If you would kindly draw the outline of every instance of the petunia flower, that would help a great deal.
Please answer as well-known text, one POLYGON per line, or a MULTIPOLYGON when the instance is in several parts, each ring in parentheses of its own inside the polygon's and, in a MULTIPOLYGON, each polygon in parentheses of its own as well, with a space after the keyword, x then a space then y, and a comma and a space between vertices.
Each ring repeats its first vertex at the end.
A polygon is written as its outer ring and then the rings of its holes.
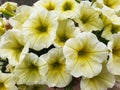
POLYGON ((7 16, 11 16, 10 17, 15 15, 14 9, 15 11, 17 7, 17 3, 13 2, 6 2, 0 6, 0 12, 5 15, 7 16))
POLYGON ((95 1, 99 3, 104 7, 108 7, 114 10, 119 10, 120 6, 120 0, 111 0, 113 1, 109 0, 97 0, 95 1))
POLYGON ((35 7, 34 10, 28 19, 23 25, 23 31, 25 35, 27 41, 30 45, 30 49, 31 48, 35 50, 39 50, 38 51, 44 48, 48 48, 53 42, 55 38, 55 34, 57 29, 58 24, 57 19, 58 19, 57 15, 53 12, 54 13, 50 13, 46 10, 39 7, 35 7))
POLYGON ((59 22, 58 28, 56 32, 56 36, 54 41, 54 45, 58 47, 63 47, 65 42, 70 38, 76 37, 77 34, 81 32, 80 31, 76 29, 76 28, 73 21, 69 19, 64 20, 60 21, 59 22))
POLYGON ((79 12, 79 3, 78 3, 74 0, 62 0, 61 4, 62 3, 60 6, 59 10, 58 10, 60 13, 60 18, 58 19, 63 20, 70 18, 73 19, 78 17, 79 15, 78 10, 79 12))
POLYGON ((54 11, 59 9, 61 4, 62 0, 40 0, 36 2, 35 1, 34 6, 36 6, 40 7, 40 6, 44 8, 49 11, 54 11))
POLYGON ((17 79, 13 76, 15 75, 9 74, 8 74, 0 72, 0 90, 18 90, 16 86, 15 85, 17 79))
POLYGON ((40 59, 46 61, 48 65, 48 71, 44 77, 44 80, 49 87, 64 87, 68 85, 72 79, 72 76, 67 72, 66 67, 66 63, 65 65, 66 60, 63 54, 62 49, 63 48, 55 48, 51 50, 46 54, 41 56, 40 59))
POLYGON ((15 14, 13 17, 9 18, 9 22, 12 26, 13 28, 17 29, 22 30, 22 26, 26 20, 27 20, 30 15, 30 13, 32 9, 32 7, 26 5, 22 5, 18 7, 17 8, 15 14))
POLYGON ((115 80, 114 75, 109 72, 108 71, 106 67, 106 63, 104 61, 103 66, 103 68, 100 74, 92 78, 86 78, 84 76, 81 80, 81 84, 80 82, 81 86, 80 84, 81 90, 107 90, 108 88, 112 88, 114 86, 115 82, 115 80))
POLYGON ((29 49, 29 45, 25 43, 25 40, 23 34, 18 30, 11 30, 7 31, 4 35, 1 36, 0 47, 0 52, 1 50, 0 54, 3 56, 8 58, 9 59, 9 63, 12 65, 16 65, 23 59, 25 55, 28 51, 29 49))
POLYGON ((120 60, 120 33, 113 35, 112 40, 111 39, 108 43, 108 47, 110 52, 109 53, 109 60, 107 66, 107 67, 110 73, 111 72, 112 74, 119 75, 120 75, 120 71, 119 66, 120 68, 120 62, 119 64, 120 60))
POLYGON ((30 53, 26 54, 25 58, 21 61, 21 63, 16 66, 14 70, 15 76, 19 76, 17 77, 19 78, 17 83, 18 85, 21 84, 31 85, 36 84, 43 84, 44 83, 42 79, 43 75, 45 75, 45 74, 47 71, 48 70, 46 66, 44 65, 46 62, 40 59, 39 58, 38 56, 32 53, 28 54, 30 53))
POLYGON ((80 29, 84 30, 85 31, 90 32, 98 30, 101 30, 103 27, 103 23, 99 16, 100 14, 101 13, 97 11, 92 7, 90 2, 86 1, 81 1, 80 5, 80 9, 78 10, 79 14, 80 14, 78 18, 75 19, 75 20, 79 25, 80 29))
POLYGON ((69 71, 74 77, 78 77, 82 76, 91 78, 92 77, 98 75, 101 71, 102 67, 101 63, 106 59, 108 54, 108 50, 106 46, 107 45, 105 45, 97 39, 97 37, 93 34, 89 32, 82 32, 84 33, 80 33, 76 38, 72 38, 66 41, 66 42, 63 48, 63 52, 66 58, 66 66, 68 71, 69 69, 69 71))

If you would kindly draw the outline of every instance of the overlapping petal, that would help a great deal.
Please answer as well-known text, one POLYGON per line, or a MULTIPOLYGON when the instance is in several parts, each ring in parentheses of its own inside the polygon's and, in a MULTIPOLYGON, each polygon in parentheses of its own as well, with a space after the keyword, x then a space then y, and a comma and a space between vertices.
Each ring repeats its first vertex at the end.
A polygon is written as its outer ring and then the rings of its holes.
POLYGON ((49 87, 64 87, 68 85, 72 79, 72 76, 67 72, 66 67, 65 60, 66 62, 66 60, 63 54, 62 48, 55 48, 51 50, 46 54, 40 57, 42 61, 43 60, 47 61, 48 65, 48 71, 45 76, 44 79, 46 83, 49 87))
POLYGON ((29 85, 36 84, 43 84, 44 83, 42 79, 43 75, 44 76, 48 69, 47 70, 47 66, 45 66, 45 64, 46 62, 42 60, 40 60, 38 56, 32 53, 28 54, 26 54, 25 58, 22 60, 20 64, 16 66, 14 72, 16 76, 18 76, 19 79, 17 83, 20 84, 25 84, 29 85))

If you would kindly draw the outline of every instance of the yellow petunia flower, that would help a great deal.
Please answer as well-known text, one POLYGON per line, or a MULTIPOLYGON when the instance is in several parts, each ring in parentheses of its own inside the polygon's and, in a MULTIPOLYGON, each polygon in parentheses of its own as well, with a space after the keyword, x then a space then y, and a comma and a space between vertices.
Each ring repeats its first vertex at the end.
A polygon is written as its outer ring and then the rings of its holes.
POLYGON ((53 42, 55 38, 55 34, 58 26, 58 21, 57 23, 58 15, 57 17, 56 13, 52 12, 54 13, 51 13, 46 10, 39 7, 35 7, 34 10, 28 19, 23 25, 23 31, 25 35, 27 41, 30 45, 30 49, 31 48, 35 50, 41 50, 41 49, 49 47, 53 42))
POLYGON ((23 34, 18 30, 11 30, 7 31, 4 35, 1 36, 0 47, 0 52, 1 50, 0 55, 1 55, 8 58, 10 64, 13 65, 17 65, 24 57, 27 52, 28 54, 29 49, 29 45, 25 43, 25 40, 23 34))
POLYGON ((34 6, 36 6, 40 7, 40 6, 44 8, 49 11, 54 11, 59 9, 61 4, 62 0, 40 0, 36 2, 35 1, 34 6))
POLYGON ((81 32, 80 31, 76 29, 73 21, 69 19, 60 21, 59 22, 58 28, 56 32, 56 36, 54 41, 54 45, 58 47, 63 47, 65 42, 70 38, 76 37, 77 34, 81 32))
POLYGON ((112 40, 108 42, 108 47, 110 52, 109 53, 109 60, 107 66, 107 67, 110 73, 111 71, 112 74, 119 75, 120 75, 120 68, 119 70, 120 64, 120 33, 113 35, 112 40))
POLYGON ((70 18, 73 19, 78 17, 80 15, 78 14, 79 8, 79 3, 78 3, 74 0, 62 0, 61 4, 62 3, 60 6, 59 10, 58 10, 60 13, 60 18, 58 19, 63 20, 70 18))
POLYGON ((44 83, 42 79, 43 75, 44 76, 48 69, 47 68, 44 64, 46 63, 46 62, 40 59, 39 58, 38 56, 32 53, 28 54, 30 53, 26 54, 25 58, 21 61, 21 63, 16 66, 14 70, 15 76, 17 76, 19 78, 17 83, 18 85, 21 84, 31 85, 36 84, 43 84, 44 83))
POLYGON ((63 54, 62 49, 63 48, 55 48, 51 50, 46 54, 41 56, 40 59, 46 61, 48 65, 48 71, 44 77, 44 80, 46 84, 50 87, 64 87, 68 85, 72 79, 72 76, 67 72, 66 67, 66 63, 65 65, 66 60, 63 54))
POLYGON ((15 11, 17 7, 17 3, 13 2, 6 2, 0 6, 0 12, 5 15, 7 16, 11 16, 10 17, 15 15, 14 9, 15 11))
POLYGON ((15 85, 17 79, 15 79, 14 75, 10 74, 8 74, 0 72, 0 90, 18 90, 16 86, 15 85))
POLYGON ((69 69, 69 71, 74 77, 78 77, 82 76, 91 78, 92 77, 98 75, 101 71, 102 67, 101 63, 106 59, 108 54, 108 50, 106 46, 102 42, 98 41, 97 37, 94 34, 86 32, 82 32, 84 33, 80 33, 76 38, 72 38, 66 41, 66 42, 63 48, 63 52, 66 58, 66 66, 68 71, 69 69))
POLYGON ((78 18, 75 19, 75 20, 79 25, 80 29, 81 29, 88 32, 93 32, 91 31, 95 30, 93 31, 100 30, 103 28, 103 23, 99 16, 100 14, 101 13, 97 11, 92 7, 90 2, 86 1, 81 1, 80 5, 80 9, 78 10, 79 14, 80 14, 78 18))
POLYGON ((22 26, 26 20, 27 20, 30 15, 30 13, 32 9, 32 7, 24 5, 17 7, 15 15, 13 17, 9 18, 9 22, 15 30, 16 29, 22 30, 22 26))
POLYGON ((113 75, 109 72, 108 71, 106 67, 106 63, 104 63, 103 66, 103 68, 100 74, 92 78, 87 78, 83 77, 81 80, 81 84, 80 82, 81 86, 80 84, 81 90, 107 90, 108 88, 112 88, 114 86, 115 82, 115 80, 114 75, 113 75))
POLYGON ((112 9, 117 10, 120 8, 120 0, 96 0, 96 2, 102 3, 100 4, 104 6, 102 7, 108 7, 112 9))

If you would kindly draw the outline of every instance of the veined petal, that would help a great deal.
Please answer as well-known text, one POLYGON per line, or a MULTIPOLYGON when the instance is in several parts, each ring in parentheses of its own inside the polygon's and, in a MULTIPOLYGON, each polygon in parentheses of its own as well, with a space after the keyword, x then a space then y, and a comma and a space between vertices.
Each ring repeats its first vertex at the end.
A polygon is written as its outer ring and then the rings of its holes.
POLYGON ((106 46, 101 42, 99 42, 97 38, 94 34, 85 32, 80 34, 79 35, 79 36, 75 38, 70 38, 72 39, 67 40, 63 48, 63 52, 67 60, 66 61, 66 66, 69 71, 73 76, 78 77, 83 76, 87 77, 91 77, 95 76, 100 73, 102 66, 101 68, 101 63, 106 59, 108 54, 108 50, 106 46), (99 69, 98 67, 99 65, 99 69))
POLYGON ((14 71, 15 75, 19 77, 19 79, 17 83, 20 84, 25 84, 29 85, 36 84, 42 84, 40 83, 44 84, 43 83, 42 77, 44 76, 48 69, 47 70, 47 66, 45 66, 45 64, 46 62, 39 59, 38 56, 32 53, 28 54, 26 54, 25 58, 22 60, 20 64, 16 66, 14 71))
POLYGON ((19 59, 22 59, 26 53, 27 53, 29 49, 29 45, 25 43, 25 40, 23 34, 18 30, 11 30, 7 31, 3 36, 2 34, 0 45, 0 52, 1 50, 0 54, 3 56, 7 57, 9 61, 9 62, 11 65, 15 65, 19 63, 19 61, 22 61, 19 59))
POLYGON ((55 38, 55 34, 57 29, 58 24, 57 20, 58 18, 56 14, 57 13, 52 12, 54 13, 51 13, 45 10, 46 9, 42 9, 40 8, 36 7, 33 9, 35 9, 33 13, 32 13, 28 19, 24 24, 23 27, 23 31, 27 41, 30 45, 30 49, 31 48, 35 50, 40 50, 44 48, 48 48, 53 42, 55 38))
POLYGON ((48 65, 48 71, 45 76, 44 79, 46 83, 49 87, 64 87, 68 85, 72 79, 72 76, 67 72, 66 67, 65 60, 66 62, 66 60, 63 54, 62 49, 63 48, 55 48, 51 50, 46 54, 41 56, 40 59, 43 60, 47 61, 48 65))
POLYGON ((74 20, 79 24, 80 29, 81 29, 88 32, 92 32, 94 30, 101 30, 103 27, 103 23, 99 16, 100 14, 101 13, 95 10, 93 9, 95 8, 91 7, 91 3, 88 1, 81 1, 80 5, 79 14, 80 14, 79 17, 74 20))
POLYGON ((58 47, 63 47, 65 42, 70 38, 72 38, 76 37, 79 32, 80 34, 80 31, 79 30, 75 30, 75 26, 73 21, 68 19, 69 20, 65 20, 59 21, 59 23, 58 28, 56 32, 56 36, 54 41, 54 45, 58 47))

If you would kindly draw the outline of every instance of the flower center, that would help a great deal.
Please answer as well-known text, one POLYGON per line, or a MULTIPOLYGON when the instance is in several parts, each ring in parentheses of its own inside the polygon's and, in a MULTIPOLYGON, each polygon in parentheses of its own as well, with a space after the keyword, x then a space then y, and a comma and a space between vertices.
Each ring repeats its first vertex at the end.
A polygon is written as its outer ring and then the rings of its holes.
POLYGON ((60 39, 62 42, 66 42, 67 38, 68 37, 63 36, 65 37, 60 38, 60 39))
POLYGON ((85 55, 86 53, 86 51, 82 50, 81 49, 78 53, 79 56, 85 55))
POLYGON ((45 26, 41 26, 39 30, 41 31, 39 32, 43 32, 47 31, 47 27, 45 26))
POLYGON ((55 9, 55 5, 51 4, 53 3, 48 3, 50 4, 46 5, 47 10, 50 11, 54 10, 55 9))
POLYGON ((6 89, 3 83, 0 83, 0 90, 6 90, 6 89))
POLYGON ((63 6, 63 10, 65 11, 73 9, 72 8, 72 4, 69 2, 65 2, 63 6))
POLYGON ((32 64, 32 65, 29 66, 30 70, 35 71, 39 70, 38 69, 38 67, 32 64))

